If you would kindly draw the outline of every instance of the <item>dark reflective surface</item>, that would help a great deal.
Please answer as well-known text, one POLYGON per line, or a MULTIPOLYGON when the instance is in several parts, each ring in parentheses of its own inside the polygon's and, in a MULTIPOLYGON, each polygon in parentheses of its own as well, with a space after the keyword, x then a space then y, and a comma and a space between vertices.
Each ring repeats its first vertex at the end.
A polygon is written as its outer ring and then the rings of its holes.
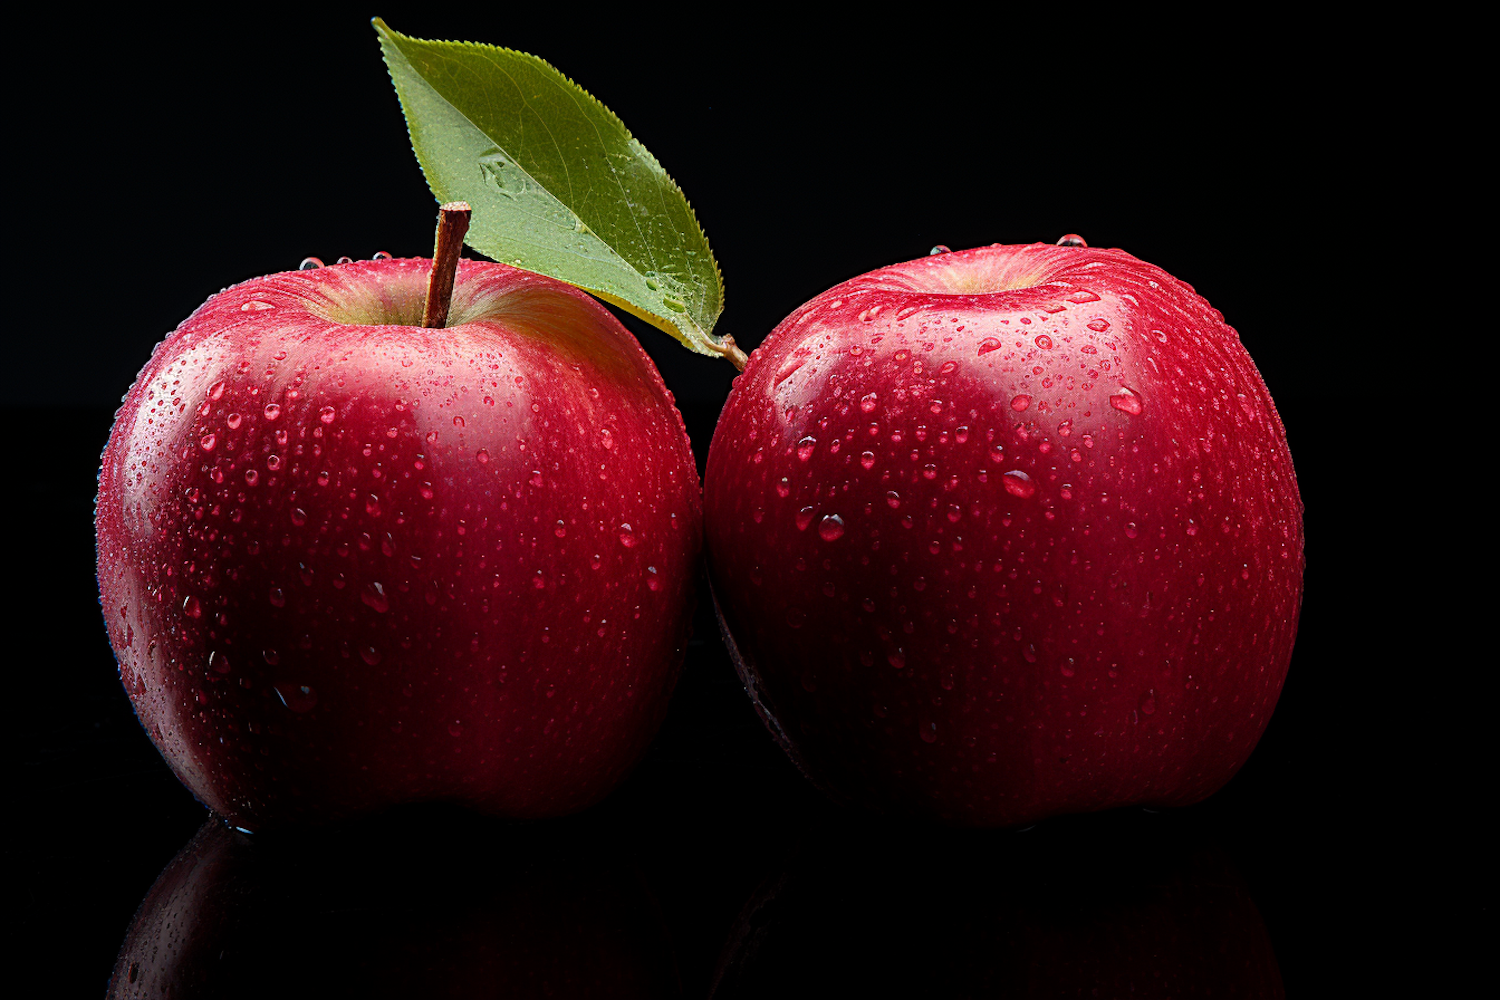
POLYGON ((122 947, 110 982, 110 997, 264 997, 289 989, 309 995, 379 997, 675 997, 682 991, 664 918, 640 871, 618 844, 600 843, 579 828, 512 826, 428 809, 402 812, 362 826, 293 836, 243 836, 210 819, 175 857, 145 897, 122 947))
POLYGON ((776 872, 763 882, 736 922, 715 977, 714 998, 770 997, 793 982, 812 995, 986 997, 1188 997, 1271 998, 1285 995, 1274 948, 1247 886, 1225 852, 1191 824, 1135 811, 1050 823, 1023 833, 961 834, 918 828, 877 828, 843 819, 822 824, 799 842, 776 872))

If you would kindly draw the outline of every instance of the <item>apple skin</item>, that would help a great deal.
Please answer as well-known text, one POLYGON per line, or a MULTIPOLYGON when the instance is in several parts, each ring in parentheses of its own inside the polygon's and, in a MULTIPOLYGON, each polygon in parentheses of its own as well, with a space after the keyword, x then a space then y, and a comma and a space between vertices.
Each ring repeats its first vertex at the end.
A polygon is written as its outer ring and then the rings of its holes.
POLYGON ((607 794, 643 752, 662 720, 685 653, 701 530, 700 487, 683 422, 652 363, 622 325, 589 296, 557 281, 495 263, 461 262, 447 329, 420 328, 429 260, 367 261, 257 278, 214 295, 159 346, 124 400, 103 456, 96 511, 99 593, 121 677, 143 725, 179 778, 209 807, 243 829, 322 822, 409 801, 456 800, 488 813, 538 818, 576 811, 607 794))
POLYGON ((1038 245, 985 247, 893 265, 841 283, 797 309, 770 334, 734 385, 713 437, 705 479, 705 534, 712 587, 730 649, 762 718, 806 776, 838 801, 972 827, 1025 825, 1048 816, 1134 804, 1183 805, 1208 797, 1241 768, 1264 730, 1286 677, 1300 606, 1304 560, 1301 503, 1282 424, 1261 378, 1232 328, 1188 285, 1120 250, 1038 245))

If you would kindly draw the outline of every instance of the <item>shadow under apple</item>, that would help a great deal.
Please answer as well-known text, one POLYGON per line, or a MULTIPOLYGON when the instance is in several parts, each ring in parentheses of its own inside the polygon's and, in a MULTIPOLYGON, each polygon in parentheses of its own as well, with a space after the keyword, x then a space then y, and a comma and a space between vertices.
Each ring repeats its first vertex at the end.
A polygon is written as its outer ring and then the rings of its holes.
POLYGON ((386 997, 671 997, 682 992, 665 922, 642 876, 629 861, 582 830, 557 824, 516 825, 426 808, 396 812, 382 822, 290 835, 247 837, 211 818, 173 859, 147 894, 125 939, 109 987, 109 997, 264 997, 282 995, 386 997))

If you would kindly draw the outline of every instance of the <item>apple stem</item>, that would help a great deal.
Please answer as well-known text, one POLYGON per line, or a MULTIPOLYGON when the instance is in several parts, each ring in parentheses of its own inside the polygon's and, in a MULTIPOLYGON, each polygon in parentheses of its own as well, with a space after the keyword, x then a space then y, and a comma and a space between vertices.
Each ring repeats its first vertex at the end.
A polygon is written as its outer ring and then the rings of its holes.
POLYGON ((422 326, 426 328, 444 328, 447 323, 457 266, 460 258, 464 237, 469 227, 471 208, 466 202, 451 202, 441 205, 436 232, 433 265, 429 275, 427 294, 422 326))
POLYGON ((711 343, 711 346, 732 363, 740 371, 744 370, 748 361, 748 357, 743 350, 738 347, 732 335, 725 334, 719 343, 711 343))

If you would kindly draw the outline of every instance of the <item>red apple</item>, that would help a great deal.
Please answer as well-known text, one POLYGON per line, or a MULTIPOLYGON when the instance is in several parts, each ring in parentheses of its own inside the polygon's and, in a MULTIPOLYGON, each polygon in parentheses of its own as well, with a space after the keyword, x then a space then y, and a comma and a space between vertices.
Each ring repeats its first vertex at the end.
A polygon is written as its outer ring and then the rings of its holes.
POLYGON ((642 753, 663 718, 685 651, 702 514, 697 475, 682 421, 654 366, 626 330, 594 299, 563 283, 496 263, 460 263, 447 328, 421 328, 429 260, 355 262, 249 280, 213 297, 161 344, 124 400, 102 460, 97 507, 99 585, 110 637, 138 717, 175 772, 200 800, 239 828, 326 820, 414 800, 453 799, 496 814, 538 818, 578 810, 606 794, 642 753))
POLYGON ((1296 630, 1303 573, 1302 509, 1284 430, 1264 384, 1236 334, 1190 286, 1120 250, 1089 249, 1074 238, 1059 246, 993 246, 897 264, 842 283, 800 307, 771 333, 734 386, 714 436, 706 476, 706 542, 721 619, 745 681, 768 726, 810 779, 840 800, 964 825, 1019 825, 1055 814, 1134 804, 1182 805, 1208 797, 1240 769, 1264 730, 1285 678, 1296 630))

